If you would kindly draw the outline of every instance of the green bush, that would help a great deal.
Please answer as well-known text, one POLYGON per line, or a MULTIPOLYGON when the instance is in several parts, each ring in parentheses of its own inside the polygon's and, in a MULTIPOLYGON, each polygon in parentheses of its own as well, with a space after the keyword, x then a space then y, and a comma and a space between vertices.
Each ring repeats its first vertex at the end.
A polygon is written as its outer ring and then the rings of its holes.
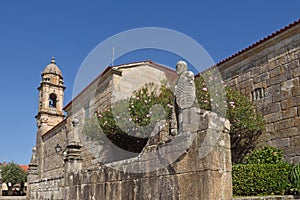
POLYGON ((287 163, 280 163, 276 164, 239 164, 233 165, 232 177, 233 181, 233 191, 234 195, 239 196, 254 196, 265 195, 284 194, 288 189, 291 183, 290 184, 289 176, 291 168, 291 165, 287 163))
POLYGON ((282 163, 283 161, 283 151, 280 149, 269 146, 265 146, 263 149, 259 150, 255 150, 250 153, 250 155, 246 156, 245 159, 245 163, 248 164, 275 164, 282 163))
POLYGON ((211 111, 213 106, 217 109, 221 109, 222 114, 222 104, 224 104, 223 100, 226 100, 225 107, 226 105, 226 112, 225 117, 230 121, 231 125, 230 132, 232 159, 232 163, 241 163, 247 153, 254 149, 256 140, 261 133, 264 125, 263 119, 261 115, 257 113, 254 106, 250 100, 242 94, 227 87, 222 91, 219 86, 214 84, 214 77, 218 77, 216 75, 212 75, 206 74, 206 83, 203 76, 197 76, 195 80, 196 94, 199 105, 200 108, 211 111), (208 91, 214 90, 214 96, 208 91), (220 97, 220 95, 226 96, 226 99, 220 97))
POLYGON ((291 183, 291 187, 289 191, 292 194, 300 194, 300 164, 293 166, 291 170, 290 177, 291 183))
MULTIPOLYGON (((173 91, 164 84, 158 89, 154 84, 148 84, 134 93, 129 99, 122 100, 114 104, 112 108, 96 113, 97 119, 86 119, 86 126, 83 131, 89 140, 100 142, 106 137, 113 142, 122 144, 126 143, 126 135, 130 132, 130 138, 135 142, 139 143, 137 151, 132 149, 134 145, 129 144, 125 147, 126 151, 130 149, 135 152, 140 150, 145 143, 145 139, 149 136, 156 122, 165 119, 169 121, 171 116, 173 105, 173 91), (155 112, 155 110, 150 110, 160 108, 154 105, 159 105, 163 107, 164 112, 155 112), (101 128, 105 134, 101 134, 101 128)), ((239 163, 243 158, 253 147, 253 142, 260 133, 262 129, 263 125, 262 117, 256 113, 254 107, 248 99, 239 93, 228 89, 221 91, 219 85, 214 85, 213 82, 215 79, 212 75, 206 76, 207 84, 202 76, 195 77, 196 94, 200 109, 212 110, 212 107, 216 109, 222 109, 220 105, 227 107, 226 116, 231 123, 231 132, 230 130, 232 149, 232 159, 234 163, 239 163), (210 94, 209 89, 214 90, 216 94, 210 94), (227 101, 223 96, 226 92, 227 101)))
POLYGON ((152 84, 148 84, 134 93, 129 99, 121 100, 115 103, 110 109, 106 109, 96 114, 96 118, 87 119, 82 133, 87 137, 88 140, 94 141, 103 144, 106 138, 119 147, 130 152, 140 152, 145 145, 156 123, 165 119, 169 122, 172 111, 173 98, 172 91, 164 85, 159 88, 152 84))
POLYGON ((233 189, 235 195, 260 195, 283 194, 299 194, 300 188, 300 164, 294 166, 290 164, 283 161, 283 150, 269 146, 265 146, 263 149, 257 150, 252 151, 245 159, 245 163, 243 164, 233 165, 233 189))

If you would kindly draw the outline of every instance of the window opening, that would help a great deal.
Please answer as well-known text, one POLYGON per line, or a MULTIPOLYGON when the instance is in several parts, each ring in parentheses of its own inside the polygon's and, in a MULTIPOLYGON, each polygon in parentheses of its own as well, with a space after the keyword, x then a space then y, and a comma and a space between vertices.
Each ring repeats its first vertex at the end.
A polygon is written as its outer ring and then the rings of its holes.
POLYGON ((49 107, 54 108, 56 108, 57 100, 57 95, 53 93, 51 93, 49 97, 49 107))

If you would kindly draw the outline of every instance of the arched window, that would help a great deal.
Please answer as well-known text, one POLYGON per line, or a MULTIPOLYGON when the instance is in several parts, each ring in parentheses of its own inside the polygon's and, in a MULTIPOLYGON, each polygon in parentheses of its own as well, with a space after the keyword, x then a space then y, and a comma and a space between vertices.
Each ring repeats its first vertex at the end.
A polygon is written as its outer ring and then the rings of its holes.
POLYGON ((49 107, 56 108, 57 100, 57 95, 53 93, 51 93, 49 97, 49 107))

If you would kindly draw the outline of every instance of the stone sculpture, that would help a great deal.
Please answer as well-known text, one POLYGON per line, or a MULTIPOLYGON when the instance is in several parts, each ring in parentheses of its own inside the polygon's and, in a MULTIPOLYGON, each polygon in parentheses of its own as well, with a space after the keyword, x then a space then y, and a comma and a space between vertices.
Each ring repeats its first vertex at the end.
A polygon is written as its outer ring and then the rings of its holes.
POLYGON ((175 88, 174 95, 174 107, 172 116, 171 135, 173 135, 182 134, 184 130, 184 123, 188 126, 191 121, 190 115, 191 113, 191 109, 196 107, 197 109, 198 105, 196 103, 196 96, 195 87, 194 76, 193 72, 189 71, 188 70, 187 63, 183 61, 179 61, 176 65, 176 71, 179 77, 178 77, 175 88))

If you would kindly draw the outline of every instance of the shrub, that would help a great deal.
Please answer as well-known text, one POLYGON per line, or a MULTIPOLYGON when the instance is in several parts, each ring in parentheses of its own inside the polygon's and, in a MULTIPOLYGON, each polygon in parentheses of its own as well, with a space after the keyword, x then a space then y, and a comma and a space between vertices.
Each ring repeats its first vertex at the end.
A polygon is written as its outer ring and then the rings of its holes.
MULTIPOLYGON (((87 120, 86 126, 84 132, 91 141, 99 141, 103 140, 103 135, 98 130, 97 126, 100 126, 103 131, 105 136, 115 143, 121 143, 117 140, 124 140, 121 144, 125 143, 127 133, 130 133, 130 138, 141 144, 145 144, 145 138, 149 137, 156 122, 165 119, 170 120, 173 104, 173 91, 164 84, 159 89, 153 84, 148 84, 134 93, 129 99, 120 101, 114 104, 112 108, 97 113, 97 124, 94 119, 87 120), (159 109, 154 105, 159 105, 163 107, 164 112, 156 112, 150 109, 159 109), (99 134, 93 135, 93 129, 96 129, 99 134)), ((257 137, 261 132, 263 125, 262 117, 256 113, 254 107, 248 99, 239 93, 228 88, 224 91, 219 91, 221 87, 209 82, 214 80, 213 75, 211 74, 206 78, 207 84, 202 76, 195 77, 196 95, 200 109, 211 110, 223 104, 227 108, 226 117, 231 123, 231 132, 230 130, 232 149, 232 159, 234 163, 242 162, 243 157, 254 147, 253 143, 257 137), (216 94, 211 95, 207 85, 209 85, 211 90, 214 90, 216 94), (220 97, 226 94, 222 92, 226 92, 227 101, 222 103, 226 99, 220 97)), ((126 150, 132 149, 132 144, 128 144, 128 147, 125 147, 126 150)), ((142 149, 142 145, 138 148, 142 149)))
POLYGON ((293 194, 300 194, 300 164, 293 166, 291 170, 290 176, 291 184, 290 193, 293 194))
POLYGON ((206 75, 207 84, 202 76, 197 76, 195 80, 197 98, 200 108, 207 110, 212 110, 213 105, 215 108, 219 106, 219 109, 223 109, 221 105, 223 100, 220 95, 226 95, 226 113, 225 117, 230 121, 231 125, 230 132, 232 159, 233 163, 241 163, 243 160, 245 155, 255 148, 255 142, 258 137, 262 132, 264 124, 262 116, 256 112, 255 108, 250 100, 246 97, 238 92, 226 87, 225 91, 221 91, 213 82, 214 79, 212 75, 206 75), (216 94, 212 97, 208 89, 212 89, 216 93, 220 93, 219 96, 216 94), (210 80, 213 83, 209 83, 210 80))
POLYGON ((283 161, 283 151, 280 149, 269 146, 265 146, 263 149, 259 150, 255 150, 250 153, 250 155, 246 156, 245 159, 245 163, 248 164, 275 164, 282 163, 283 161))
POLYGON ((233 191, 234 195, 239 196, 251 196, 280 194, 284 194, 287 190, 290 184, 289 178, 289 174, 291 167, 291 165, 287 163, 280 163, 276 164, 239 164, 233 165, 232 177, 233 181, 233 191))
POLYGON ((172 109, 172 103, 173 99, 172 92, 169 88, 163 85, 159 88, 152 84, 147 84, 139 90, 135 92, 129 99, 121 100, 115 103, 110 109, 106 109, 101 112, 97 113, 95 118, 87 119, 82 133, 90 140, 95 142, 102 143, 106 138, 119 147, 130 152, 140 152, 145 145, 156 123, 164 119, 170 120, 172 109))

